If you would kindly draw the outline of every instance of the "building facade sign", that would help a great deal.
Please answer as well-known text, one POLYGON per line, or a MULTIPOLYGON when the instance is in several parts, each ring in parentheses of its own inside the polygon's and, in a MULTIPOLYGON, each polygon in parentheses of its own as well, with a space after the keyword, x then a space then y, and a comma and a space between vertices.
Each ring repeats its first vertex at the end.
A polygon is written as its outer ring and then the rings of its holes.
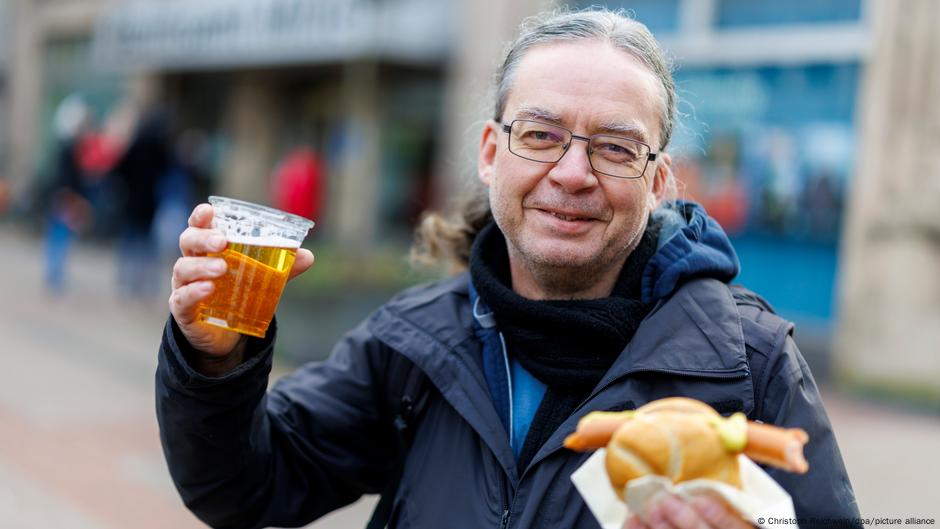
POLYGON ((94 37, 95 58, 99 67, 121 69, 183 69, 295 63, 315 63, 344 61, 363 56, 374 56, 411 62, 439 62, 447 55, 452 36, 450 9, 453 2, 438 0, 201 0, 148 0, 115 4, 99 18, 94 37))

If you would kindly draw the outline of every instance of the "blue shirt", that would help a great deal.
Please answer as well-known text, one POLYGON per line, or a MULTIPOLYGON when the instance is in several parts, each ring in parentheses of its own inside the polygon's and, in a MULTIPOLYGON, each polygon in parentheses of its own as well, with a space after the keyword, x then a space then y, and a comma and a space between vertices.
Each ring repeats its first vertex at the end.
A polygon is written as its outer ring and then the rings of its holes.
POLYGON ((535 414, 538 409, 546 391, 546 385, 539 381, 530 373, 514 358, 510 358, 512 396, 511 400, 512 412, 511 416, 512 426, 512 449, 515 456, 518 461, 527 434, 535 414))

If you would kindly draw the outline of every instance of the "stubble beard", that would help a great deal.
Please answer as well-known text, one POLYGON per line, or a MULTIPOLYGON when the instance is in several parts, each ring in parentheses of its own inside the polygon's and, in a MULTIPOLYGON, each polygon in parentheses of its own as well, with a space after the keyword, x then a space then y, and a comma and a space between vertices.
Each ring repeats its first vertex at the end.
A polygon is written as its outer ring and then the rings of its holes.
POLYGON ((525 251, 509 243, 508 248, 510 259, 520 264, 528 273, 547 299, 567 300, 606 297, 611 292, 595 293, 600 281, 604 278, 618 275, 632 248, 617 253, 611 256, 598 255, 588 259, 574 257, 546 256, 536 252, 525 251))
POLYGON ((510 260, 520 264, 531 277, 546 299, 569 300, 608 297, 628 257, 638 245, 646 228, 646 222, 642 222, 631 239, 621 250, 608 254, 604 248, 596 254, 586 258, 579 255, 566 256, 543 249, 527 248, 524 242, 520 241, 518 245, 512 241, 515 237, 506 236, 507 246, 510 260), (610 284, 603 292, 598 292, 598 286, 606 279, 610 284))

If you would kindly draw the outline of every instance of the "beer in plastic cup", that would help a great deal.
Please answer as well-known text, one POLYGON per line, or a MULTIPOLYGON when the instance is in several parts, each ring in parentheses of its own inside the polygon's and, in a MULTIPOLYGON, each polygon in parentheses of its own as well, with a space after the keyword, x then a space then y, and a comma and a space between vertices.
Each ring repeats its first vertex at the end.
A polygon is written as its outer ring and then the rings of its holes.
POLYGON ((256 337, 264 337, 274 313, 295 258, 296 252, 314 223, 308 219, 264 206, 225 197, 210 196, 209 201, 215 211, 211 227, 221 230, 229 243, 222 253, 210 253, 211 256, 224 258, 227 263, 227 272, 214 280, 214 291, 200 304, 199 319, 207 323, 256 337))

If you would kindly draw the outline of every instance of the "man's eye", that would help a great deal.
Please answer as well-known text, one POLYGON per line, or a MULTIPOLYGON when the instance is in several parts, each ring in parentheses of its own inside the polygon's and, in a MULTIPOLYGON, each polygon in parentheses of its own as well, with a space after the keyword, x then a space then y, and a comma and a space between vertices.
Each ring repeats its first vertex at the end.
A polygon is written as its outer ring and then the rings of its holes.
POLYGON ((630 160, 638 158, 638 152, 635 146, 629 145, 625 145, 614 143, 601 143, 595 147, 595 150, 605 155, 613 156, 625 160, 630 160))
POLYGON ((549 142, 560 142, 561 140, 558 135, 546 130, 529 130, 524 133, 523 138, 528 141, 549 142))

